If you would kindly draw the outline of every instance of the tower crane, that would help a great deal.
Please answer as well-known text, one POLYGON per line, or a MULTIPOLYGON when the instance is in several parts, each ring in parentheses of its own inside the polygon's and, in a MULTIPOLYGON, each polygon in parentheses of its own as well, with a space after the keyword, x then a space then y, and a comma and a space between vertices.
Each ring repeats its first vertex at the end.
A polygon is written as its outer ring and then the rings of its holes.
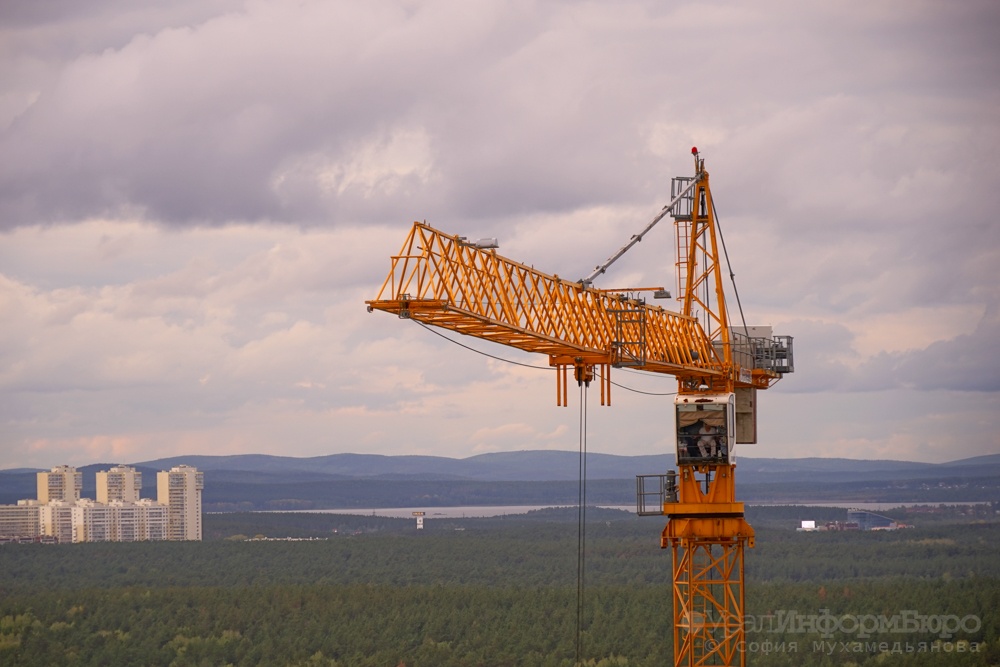
POLYGON ((733 326, 728 313, 722 272, 723 246, 704 160, 694 147, 694 175, 672 179, 671 199, 645 228, 587 277, 573 282, 498 255, 496 239, 471 240, 439 231, 422 222, 415 222, 376 298, 366 302, 370 312, 377 310, 543 355, 556 370, 556 404, 566 406, 569 371, 580 385, 599 379, 601 405, 611 405, 611 369, 625 367, 675 376, 678 386, 674 402, 676 434, 676 469, 662 474, 637 476, 637 513, 669 517, 661 535, 661 548, 672 550, 674 665, 744 665, 744 548, 754 546, 754 531, 744 516, 744 504, 736 500, 734 444, 756 443, 756 395, 794 370, 792 336, 772 336, 769 327, 733 326), (601 290, 592 283, 668 214, 675 225, 678 312, 647 304, 641 290, 601 290))

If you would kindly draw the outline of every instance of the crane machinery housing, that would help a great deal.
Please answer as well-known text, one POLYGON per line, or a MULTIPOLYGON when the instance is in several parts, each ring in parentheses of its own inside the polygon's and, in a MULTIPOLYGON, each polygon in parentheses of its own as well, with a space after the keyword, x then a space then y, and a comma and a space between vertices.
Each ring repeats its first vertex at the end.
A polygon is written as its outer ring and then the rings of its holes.
MULTIPOLYGON (((565 407, 570 369, 581 386, 599 380, 601 405, 611 405, 611 369, 625 367, 677 377, 675 402, 676 470, 637 477, 637 513, 669 517, 661 536, 661 547, 672 551, 673 640, 675 665, 745 665, 744 604, 744 548, 754 546, 754 533, 735 494, 735 444, 756 443, 756 395, 794 370, 792 336, 773 336, 769 327, 733 326, 727 308, 722 269, 725 252, 704 161, 694 148, 694 175, 672 179, 670 200, 644 229, 584 279, 568 281, 498 255, 496 239, 471 240, 439 231, 422 222, 415 222, 377 297, 367 302, 368 308, 547 356, 556 373, 556 403, 565 407), (594 288, 593 282, 668 214, 675 225, 678 312, 647 304, 641 293, 654 288, 607 290, 594 288)), ((670 296, 660 287, 656 296, 670 296)))

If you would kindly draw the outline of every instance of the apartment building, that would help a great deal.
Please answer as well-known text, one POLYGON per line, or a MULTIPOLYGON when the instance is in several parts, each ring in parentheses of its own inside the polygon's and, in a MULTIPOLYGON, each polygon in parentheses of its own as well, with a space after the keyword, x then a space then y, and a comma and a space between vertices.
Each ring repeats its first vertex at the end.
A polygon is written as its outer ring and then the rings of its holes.
POLYGON ((135 502, 113 500, 109 503, 102 503, 84 499, 72 507, 73 542, 92 542, 107 541, 118 542, 166 540, 169 508, 149 499, 141 499, 135 502))
POLYGON ((20 500, 17 505, 0 506, 0 542, 19 541, 36 539, 59 542, 202 540, 202 493, 204 486, 203 474, 194 468, 182 465, 157 475, 157 499, 141 498, 141 473, 132 467, 119 465, 96 473, 96 500, 81 498, 82 474, 69 466, 59 466, 48 472, 37 473, 38 500, 20 500))
POLYGON ((106 504, 115 501, 119 501, 132 503, 137 502, 140 498, 142 478, 142 473, 132 467, 119 465, 113 467, 106 471, 100 471, 96 473, 96 498, 97 502, 106 504))
POLYGON ((64 500, 57 500, 44 504, 39 503, 39 513, 40 535, 51 537, 61 543, 68 543, 74 541, 73 518, 73 508, 76 503, 64 500))
POLYGON ((10 540, 31 539, 41 536, 40 527, 40 512, 37 500, 21 500, 15 505, 0 505, 0 539, 10 540))
MULTIPOLYGON (((155 500, 146 498, 142 499, 131 505, 122 505, 124 514, 126 508, 134 514, 133 523, 136 541, 146 540, 151 541, 167 540, 169 512, 168 508, 155 500)), ((128 541, 123 531, 120 541, 128 541)), ((123 517, 121 524, 124 526, 128 524, 123 517)))
POLYGON ((168 517, 167 540, 202 540, 202 493, 204 486, 204 474, 195 468, 184 465, 180 465, 169 470, 157 473, 157 499, 159 503, 168 506, 168 517))
POLYGON ((110 509, 107 505, 88 499, 81 499, 71 507, 72 525, 72 542, 102 542, 111 541, 112 527, 111 523, 112 519, 110 509))
POLYGON ((82 483, 82 473, 77 471, 74 467, 64 465, 52 468, 50 472, 37 472, 37 498, 39 503, 44 505, 56 501, 76 502, 81 499, 82 483))

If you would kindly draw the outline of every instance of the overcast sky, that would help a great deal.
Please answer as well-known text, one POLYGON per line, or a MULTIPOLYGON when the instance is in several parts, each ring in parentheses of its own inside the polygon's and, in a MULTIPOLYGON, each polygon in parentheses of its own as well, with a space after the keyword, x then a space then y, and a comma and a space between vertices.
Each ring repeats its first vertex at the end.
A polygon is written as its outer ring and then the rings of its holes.
MULTIPOLYGON (((485 1, 481 2, 198 0, 162 2, 13 0, 0 6, 0 468, 139 461, 175 455, 265 453, 307 457, 341 452, 453 456, 526 449, 575 450, 579 443, 579 397, 558 409, 547 359, 448 333, 465 345, 536 369, 479 355, 409 321, 367 311, 414 219, 461 236, 500 238, 501 254, 549 273, 581 278, 644 226, 669 199, 670 177, 692 174, 691 146, 705 158, 746 320, 795 337, 796 371, 760 396, 760 444, 740 448, 741 456, 886 458, 941 462, 1000 451, 1000 39, 1000 5, 995 0, 798 3, 485 1)), ((598 408, 596 386, 589 393, 587 441, 590 451, 633 455, 671 452, 671 405, 674 379, 616 370, 613 408, 598 408)), ((674 285, 672 231, 668 220, 598 282, 598 286, 674 285)))

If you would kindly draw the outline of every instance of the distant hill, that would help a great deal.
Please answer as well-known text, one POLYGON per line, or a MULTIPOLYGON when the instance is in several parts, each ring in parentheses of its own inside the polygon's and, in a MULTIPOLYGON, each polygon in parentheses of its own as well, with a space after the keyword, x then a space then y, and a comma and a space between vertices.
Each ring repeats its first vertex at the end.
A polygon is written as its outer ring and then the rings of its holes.
POLYGON ((986 455, 963 459, 942 464, 946 466, 988 466, 1000 464, 1000 453, 996 454, 986 455))
MULTIPOLYGON (((577 480, 580 460, 576 452, 540 450, 483 454, 462 459, 433 456, 394 456, 350 453, 304 458, 255 455, 175 457, 142 462, 134 465, 163 469, 184 463, 205 470, 236 470, 250 472, 291 473, 311 472, 354 478, 414 478, 449 480, 507 481, 540 481, 577 480)), ((588 479, 632 479, 636 474, 665 472, 673 463, 673 457, 667 455, 625 456, 590 453, 587 458, 588 479)))
MULTIPOLYGON (((175 457, 141 462, 136 465, 163 470, 183 463, 205 470, 233 470, 268 473, 320 473, 349 478, 414 478, 450 480, 509 481, 572 481, 578 478, 579 464, 577 451, 524 450, 483 454, 461 459, 435 456, 395 456, 350 453, 303 458, 257 455, 175 457)), ((864 460, 820 457, 791 459, 739 457, 737 463, 741 481, 756 483, 781 482, 793 477, 798 480, 834 481, 947 477, 962 472, 1000 475, 1000 453, 938 464, 891 460, 864 460)), ((675 466, 671 454, 631 456, 591 453, 587 457, 588 479, 632 479, 638 474, 657 474, 675 466)))
MULTIPOLYGON (((371 454, 339 454, 302 458, 265 455, 184 456, 131 463, 143 473, 142 497, 156 497, 156 472, 184 463, 205 471, 206 485, 204 500, 207 511, 413 506, 573 504, 577 500, 579 463, 577 452, 544 450, 491 453, 460 459, 430 456, 390 456, 371 454)), ((893 502, 1000 501, 1000 454, 936 464, 901 461, 814 458, 782 459, 742 457, 738 459, 739 497, 749 502, 893 502)), ((634 501, 636 474, 662 474, 675 465, 671 455, 625 456, 593 453, 587 457, 588 498, 591 503, 631 505, 634 501)), ((20 499, 36 497, 36 470, 0 471, 0 504, 11 504, 20 499)), ((114 464, 84 465, 83 497, 96 497, 95 473, 114 464)))

